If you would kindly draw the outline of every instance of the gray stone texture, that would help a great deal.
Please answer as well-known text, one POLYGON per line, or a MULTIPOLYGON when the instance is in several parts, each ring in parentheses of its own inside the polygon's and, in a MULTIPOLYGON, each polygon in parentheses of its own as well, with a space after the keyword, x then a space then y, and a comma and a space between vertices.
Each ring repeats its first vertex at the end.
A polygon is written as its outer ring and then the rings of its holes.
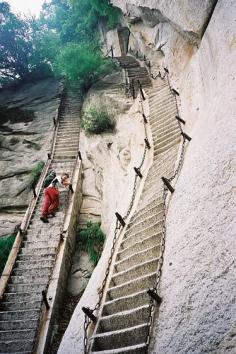
POLYGON ((58 96, 60 91, 58 81, 54 79, 48 79, 30 84, 26 84, 10 89, 1 90, 0 99, 0 205, 0 236, 6 234, 13 232, 16 225, 20 223, 23 214, 27 207, 32 195, 30 188, 31 179, 30 172, 40 160, 46 161, 47 153, 50 149, 53 130, 53 121, 59 102, 58 96))

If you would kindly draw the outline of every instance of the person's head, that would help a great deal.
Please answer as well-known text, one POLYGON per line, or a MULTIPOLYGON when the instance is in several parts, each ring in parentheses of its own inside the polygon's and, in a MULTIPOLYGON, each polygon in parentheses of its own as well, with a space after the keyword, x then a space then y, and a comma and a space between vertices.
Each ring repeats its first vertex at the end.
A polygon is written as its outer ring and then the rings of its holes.
POLYGON ((62 183, 64 180, 70 179, 69 178, 69 174, 67 173, 63 173, 61 176, 62 183))
POLYGON ((65 186, 69 185, 70 184, 69 175, 68 173, 63 173, 61 176, 61 183, 65 186))

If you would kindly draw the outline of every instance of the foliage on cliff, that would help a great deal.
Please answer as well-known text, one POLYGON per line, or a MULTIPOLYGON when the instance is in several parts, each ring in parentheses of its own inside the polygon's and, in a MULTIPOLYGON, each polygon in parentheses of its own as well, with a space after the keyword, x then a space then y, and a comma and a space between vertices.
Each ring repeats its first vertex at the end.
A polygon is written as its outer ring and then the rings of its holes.
POLYGON ((8 258, 10 252, 14 243, 15 239, 15 235, 9 235, 0 238, 0 276, 2 273, 8 258))
POLYGON ((0 5, 0 80, 1 86, 9 82, 18 80, 25 81, 31 81, 34 79, 45 77, 51 75, 51 69, 50 60, 52 59, 58 36, 54 33, 49 35, 45 29, 33 18, 22 18, 11 12, 9 4, 6 2, 1 2, 0 5))
POLYGON ((30 81, 48 76, 54 73, 65 76, 70 83, 78 82, 84 89, 86 86, 84 78, 88 77, 88 88, 93 80, 97 79, 98 75, 102 75, 107 72, 107 61, 103 58, 100 47, 99 38, 99 24, 102 23, 109 27, 113 27, 118 23, 120 14, 119 10, 113 7, 108 0, 53 0, 45 2, 39 19, 32 17, 26 17, 22 18, 12 12, 7 2, 0 2, 0 86, 13 81, 30 81))
POLYGON ((88 133, 93 134, 99 134, 105 132, 110 132, 114 130, 115 126, 115 121, 112 115, 109 111, 106 106, 101 103, 99 105, 95 106, 90 106, 87 111, 83 115, 81 124, 83 129, 88 133))
POLYGON ((95 265, 96 265, 101 255, 103 247, 103 244, 105 240, 105 236, 100 227, 100 223, 96 223, 88 222, 87 225, 86 229, 80 230, 79 234, 79 238, 81 245, 81 249, 85 250, 88 254, 91 262, 95 265))

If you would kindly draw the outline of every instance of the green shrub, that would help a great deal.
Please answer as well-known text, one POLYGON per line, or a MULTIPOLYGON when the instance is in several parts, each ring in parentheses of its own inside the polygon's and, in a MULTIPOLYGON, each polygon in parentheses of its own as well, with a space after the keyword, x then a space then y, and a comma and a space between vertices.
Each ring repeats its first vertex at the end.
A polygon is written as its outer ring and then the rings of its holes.
POLYGON ((54 68, 59 75, 64 75, 67 81, 71 85, 79 85, 82 92, 86 92, 93 83, 99 78, 109 73, 113 70, 114 65, 110 61, 105 59, 102 55, 102 53, 96 43, 90 43, 81 43, 80 44, 72 43, 67 44, 61 51, 59 55, 57 56, 54 68))
POLYGON ((84 114, 82 118, 81 125, 84 130, 88 133, 93 134, 99 134, 103 132, 112 131, 114 130, 115 126, 115 122, 113 117, 106 107, 102 105, 98 107, 94 106, 90 106, 86 112, 84 114))
POLYGON ((79 237, 81 248, 88 253, 90 260, 94 265, 94 267, 97 263, 101 255, 105 238, 105 236, 100 227, 100 223, 96 223, 88 222, 87 225, 86 229, 80 230, 79 233, 79 237))
POLYGON ((36 186, 39 179, 44 166, 44 162, 43 161, 39 161, 32 169, 30 172, 31 181, 31 185, 34 186, 36 186))
POLYGON ((0 274, 2 274, 4 268, 7 261, 8 257, 13 245, 16 236, 14 235, 6 235, 8 236, 1 237, 0 240, 0 274))

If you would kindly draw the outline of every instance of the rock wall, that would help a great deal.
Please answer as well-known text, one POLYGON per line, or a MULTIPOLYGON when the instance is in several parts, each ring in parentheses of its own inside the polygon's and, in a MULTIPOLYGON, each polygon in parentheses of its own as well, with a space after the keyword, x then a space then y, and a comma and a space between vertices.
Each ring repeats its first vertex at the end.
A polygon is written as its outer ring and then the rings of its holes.
POLYGON ((53 128, 53 118, 59 103, 59 97, 60 89, 57 81, 53 79, 46 79, 34 84, 25 84, 12 89, 1 90, 0 95, 0 190, 0 236, 8 234, 14 231, 15 226, 21 222, 22 216, 27 207, 32 194, 30 190, 30 185, 31 179, 30 172, 38 162, 47 158, 46 152, 51 148, 51 140, 53 128))

